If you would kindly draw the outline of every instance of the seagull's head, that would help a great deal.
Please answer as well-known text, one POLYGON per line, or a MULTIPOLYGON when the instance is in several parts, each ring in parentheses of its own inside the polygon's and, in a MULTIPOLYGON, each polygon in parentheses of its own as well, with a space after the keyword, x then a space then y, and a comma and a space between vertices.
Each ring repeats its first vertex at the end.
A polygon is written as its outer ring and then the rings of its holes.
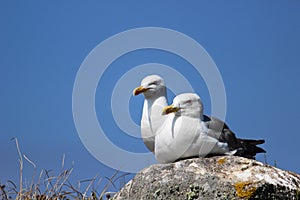
POLYGON ((151 75, 146 77, 142 80, 141 85, 133 90, 133 94, 134 96, 138 95, 142 93, 145 97, 147 99, 152 98, 156 98, 163 95, 166 95, 166 88, 164 82, 164 81, 160 76, 156 75, 151 75))
POLYGON ((177 96, 173 99, 173 104, 165 107, 162 112, 163 115, 166 115, 171 113, 175 113, 176 116, 186 116, 198 118, 202 117, 203 113, 203 105, 200 98, 197 94, 193 93, 184 93, 177 96))

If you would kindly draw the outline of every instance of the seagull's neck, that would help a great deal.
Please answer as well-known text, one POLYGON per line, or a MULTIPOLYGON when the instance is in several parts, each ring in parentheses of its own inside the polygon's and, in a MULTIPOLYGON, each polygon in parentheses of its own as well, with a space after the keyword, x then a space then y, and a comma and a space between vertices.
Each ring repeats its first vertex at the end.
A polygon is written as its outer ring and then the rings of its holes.
POLYGON ((148 126, 153 136, 156 132, 160 127, 164 123, 165 117, 166 116, 162 115, 162 111, 165 106, 167 106, 167 100, 166 96, 159 96, 158 98, 154 99, 153 98, 149 99, 145 99, 143 109, 142 122, 140 123, 145 124, 146 128, 148 126))
POLYGON ((162 111, 165 106, 167 106, 167 99, 166 95, 162 95, 155 98, 146 98, 144 102, 142 120, 145 120, 149 122, 151 127, 152 121, 152 119, 156 118, 158 119, 162 118, 163 119, 162 111))
MULTIPOLYGON (((155 106, 159 106, 163 108, 163 107, 167 106, 167 97, 165 96, 160 96, 157 98, 153 98, 145 99, 144 104, 144 109, 146 108, 148 111, 151 110, 152 107, 155 106)), ((161 111, 162 113, 162 110, 161 111)))

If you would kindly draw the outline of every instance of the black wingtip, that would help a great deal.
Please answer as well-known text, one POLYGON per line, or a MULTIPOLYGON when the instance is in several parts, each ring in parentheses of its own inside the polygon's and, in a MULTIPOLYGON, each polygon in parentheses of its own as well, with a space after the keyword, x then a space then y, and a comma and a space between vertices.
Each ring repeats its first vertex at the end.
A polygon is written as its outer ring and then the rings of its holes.
POLYGON ((256 153, 266 153, 266 152, 263 148, 259 147, 256 147, 256 153))
POLYGON ((266 153, 266 151, 262 148, 255 145, 263 144, 266 141, 264 140, 256 140, 244 139, 240 139, 240 141, 243 147, 242 148, 236 155, 244 157, 249 158, 255 159, 256 154, 261 153, 266 153))
POLYGON ((245 139, 240 139, 241 141, 247 144, 256 145, 262 144, 265 143, 265 140, 259 140, 245 139))

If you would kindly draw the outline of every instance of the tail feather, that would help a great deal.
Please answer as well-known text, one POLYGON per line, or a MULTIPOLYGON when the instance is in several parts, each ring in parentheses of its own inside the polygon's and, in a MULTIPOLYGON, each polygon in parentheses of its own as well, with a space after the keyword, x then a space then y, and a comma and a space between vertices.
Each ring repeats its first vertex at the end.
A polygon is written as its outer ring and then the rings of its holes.
POLYGON ((240 156, 248 158, 255 159, 255 155, 258 153, 264 153, 266 152, 263 148, 259 147, 256 146, 262 144, 266 141, 262 140, 242 139, 236 137, 234 133, 229 129, 223 129, 222 133, 219 139, 220 141, 228 143, 229 149, 230 151, 237 150, 237 151, 234 155, 240 156))

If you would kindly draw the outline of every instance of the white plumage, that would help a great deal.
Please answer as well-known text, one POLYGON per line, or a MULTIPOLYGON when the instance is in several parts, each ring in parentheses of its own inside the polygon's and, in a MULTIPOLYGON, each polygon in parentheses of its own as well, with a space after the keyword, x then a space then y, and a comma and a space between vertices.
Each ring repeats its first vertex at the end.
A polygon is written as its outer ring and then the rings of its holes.
POLYGON ((203 106, 198 95, 191 93, 185 93, 175 97, 171 106, 168 106, 163 109, 163 114, 168 114, 165 123, 157 133, 155 139, 155 156, 158 162, 165 163, 173 162, 180 159, 199 156, 203 157, 209 154, 225 154, 230 152, 227 143, 221 142, 215 138, 208 135, 208 129, 205 122, 202 121, 203 117, 203 106))

